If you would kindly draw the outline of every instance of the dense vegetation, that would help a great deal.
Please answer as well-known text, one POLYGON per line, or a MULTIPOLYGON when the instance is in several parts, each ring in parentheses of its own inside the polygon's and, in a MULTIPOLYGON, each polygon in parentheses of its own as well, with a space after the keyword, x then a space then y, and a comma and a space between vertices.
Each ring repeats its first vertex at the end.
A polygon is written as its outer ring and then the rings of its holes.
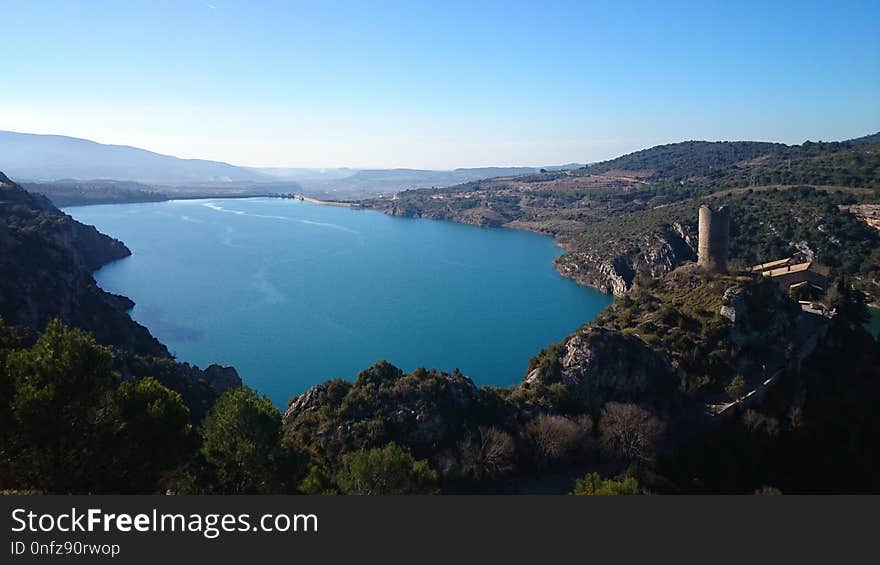
POLYGON ((30 192, 44 195, 51 200, 54 205, 61 207, 78 205, 161 201, 169 199, 168 195, 151 186, 131 181, 97 180, 88 181, 70 180, 59 180, 54 182, 22 183, 23 187, 30 192))
POLYGON ((693 141, 653 147, 588 167, 589 173, 606 173, 612 171, 646 172, 652 181, 663 184, 696 185, 704 190, 731 187, 807 184, 853 187, 880 187, 880 145, 868 138, 846 142, 809 142, 796 146, 758 142, 715 142, 693 141))
POLYGON ((738 167, 739 163, 762 156, 785 147, 780 144, 761 142, 724 142, 689 141, 680 143, 657 146, 625 155, 621 157, 587 167, 591 173, 605 173, 611 171, 648 171, 654 179, 677 181, 696 176, 715 177, 722 175, 731 167, 738 167))
POLYGON ((195 443, 188 411, 179 395, 150 378, 125 383, 111 370, 111 352, 95 343, 93 338, 78 330, 71 330, 56 321, 50 324, 36 343, 28 348, 17 348, 14 335, 0 325, 0 387, 3 391, 0 418, 3 422, 0 445, 0 480, 3 488, 57 492, 152 492, 160 490, 167 473, 183 462, 195 443))

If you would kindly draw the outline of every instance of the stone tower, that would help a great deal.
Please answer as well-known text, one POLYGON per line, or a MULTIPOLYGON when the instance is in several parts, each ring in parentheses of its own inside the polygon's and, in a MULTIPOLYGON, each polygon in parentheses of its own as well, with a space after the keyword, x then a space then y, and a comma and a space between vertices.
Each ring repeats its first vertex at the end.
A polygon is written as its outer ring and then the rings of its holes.
POLYGON ((698 265, 711 272, 723 273, 727 271, 730 216, 730 209, 724 205, 716 211, 708 206, 702 205, 699 210, 698 261, 698 265))

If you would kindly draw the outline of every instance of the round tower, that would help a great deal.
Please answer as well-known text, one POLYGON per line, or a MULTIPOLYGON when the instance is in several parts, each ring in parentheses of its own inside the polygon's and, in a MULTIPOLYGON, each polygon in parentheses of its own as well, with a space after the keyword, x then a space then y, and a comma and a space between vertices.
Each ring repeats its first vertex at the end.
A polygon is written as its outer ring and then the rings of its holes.
POLYGON ((705 269, 712 272, 726 272, 727 268, 729 237, 730 211, 725 205, 714 212, 709 206, 703 205, 699 210, 698 259, 698 264, 705 269))

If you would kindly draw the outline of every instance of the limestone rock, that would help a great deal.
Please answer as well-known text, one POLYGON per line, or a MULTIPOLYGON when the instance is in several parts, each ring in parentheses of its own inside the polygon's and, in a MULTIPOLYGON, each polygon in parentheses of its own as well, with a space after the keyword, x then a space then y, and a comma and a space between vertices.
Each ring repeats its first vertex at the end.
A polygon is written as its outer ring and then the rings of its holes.
POLYGON ((601 327, 588 327, 576 333, 565 342, 565 351, 561 359, 563 381, 569 390, 582 402, 589 406, 599 406, 610 400, 636 402, 651 400, 674 393, 677 382, 677 377, 668 359, 663 355, 649 348, 639 338, 601 327))
POLYGON ((205 368, 203 372, 205 381, 211 389, 219 395, 229 390, 242 386, 242 381, 236 369, 231 366, 223 366, 216 364, 212 364, 205 368))

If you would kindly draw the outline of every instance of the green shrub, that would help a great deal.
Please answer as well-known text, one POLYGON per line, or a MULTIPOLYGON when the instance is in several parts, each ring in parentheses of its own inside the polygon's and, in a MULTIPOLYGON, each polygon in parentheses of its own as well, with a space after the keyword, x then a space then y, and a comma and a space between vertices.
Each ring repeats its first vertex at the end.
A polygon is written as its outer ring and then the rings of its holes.
POLYGON ((587 475, 582 479, 577 480, 574 491, 571 494, 577 495, 596 496, 619 495, 638 495, 642 493, 636 478, 632 477, 625 477, 618 479, 603 479, 599 474, 594 472, 587 475))
POLYGON ((336 477, 337 484, 341 493, 351 495, 431 494, 437 491, 437 475, 424 460, 417 461, 405 450, 393 443, 389 443, 384 447, 358 451, 348 457, 336 477))

